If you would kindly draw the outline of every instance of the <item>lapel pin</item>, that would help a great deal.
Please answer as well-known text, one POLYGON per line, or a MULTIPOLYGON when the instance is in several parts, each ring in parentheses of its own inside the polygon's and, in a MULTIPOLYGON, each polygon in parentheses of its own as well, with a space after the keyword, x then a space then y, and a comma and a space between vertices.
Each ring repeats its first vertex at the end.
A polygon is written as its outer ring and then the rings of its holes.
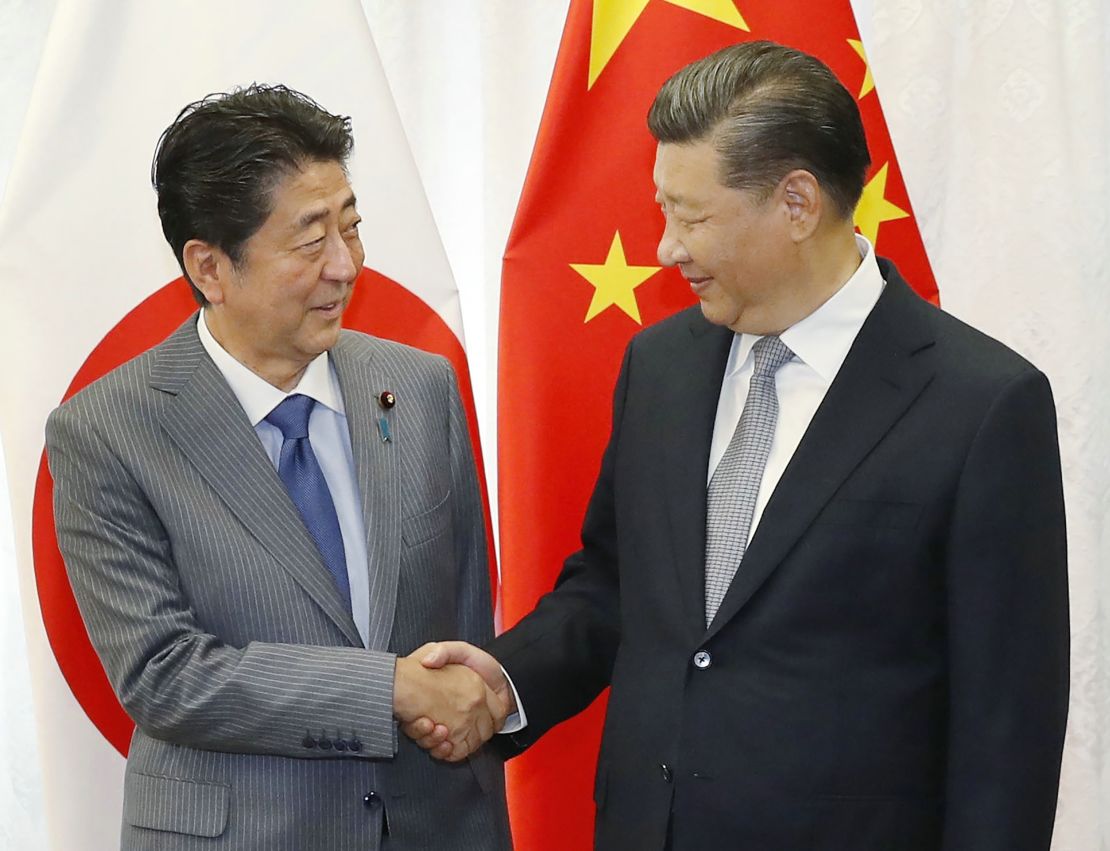
MULTIPOLYGON (((396 397, 390 390, 383 390, 378 397, 379 404, 384 411, 388 411, 394 407, 396 403, 396 397)), ((391 432, 388 420, 384 415, 379 418, 378 425, 382 442, 385 443, 391 442, 391 432)))

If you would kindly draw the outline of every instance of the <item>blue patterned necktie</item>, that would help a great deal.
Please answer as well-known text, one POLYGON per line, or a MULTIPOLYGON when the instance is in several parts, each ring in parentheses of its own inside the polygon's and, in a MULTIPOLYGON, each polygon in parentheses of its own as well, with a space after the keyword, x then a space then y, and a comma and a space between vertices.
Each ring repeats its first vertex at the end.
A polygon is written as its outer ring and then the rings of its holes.
POLYGON ((705 588, 705 614, 707 627, 712 621, 744 556, 758 494, 777 423, 778 407, 775 379, 778 369, 793 357, 793 352, 775 335, 757 340, 753 348, 754 367, 745 404, 734 434, 709 483, 707 497, 705 588))
POLYGON ((341 531, 335 506, 320 465, 311 447, 308 435, 308 421, 316 400, 301 394, 294 394, 282 401, 265 419, 281 431, 284 439, 279 456, 278 473, 323 558, 324 562, 349 610, 351 606, 351 595, 341 531))

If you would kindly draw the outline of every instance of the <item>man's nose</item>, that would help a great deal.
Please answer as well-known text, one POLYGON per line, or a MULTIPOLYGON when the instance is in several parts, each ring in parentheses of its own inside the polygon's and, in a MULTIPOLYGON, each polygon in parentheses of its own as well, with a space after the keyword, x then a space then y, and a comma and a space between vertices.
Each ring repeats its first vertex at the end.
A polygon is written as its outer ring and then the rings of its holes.
POLYGON ((329 236, 325 250, 325 261, 323 269, 323 276, 329 280, 348 281, 352 280, 358 271, 355 265, 352 249, 339 233, 329 236))
POLYGON ((689 255, 683 243, 676 235, 672 223, 668 220, 665 224, 657 249, 657 258, 662 266, 670 267, 689 261, 689 255))

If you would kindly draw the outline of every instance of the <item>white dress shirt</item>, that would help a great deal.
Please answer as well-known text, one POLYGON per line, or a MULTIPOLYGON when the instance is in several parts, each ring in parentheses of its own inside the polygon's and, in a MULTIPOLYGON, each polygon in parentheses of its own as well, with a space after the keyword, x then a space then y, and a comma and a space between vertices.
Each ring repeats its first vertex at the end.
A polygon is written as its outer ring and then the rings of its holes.
MULTIPOLYGON (((863 324, 881 294, 884 284, 872 247, 867 239, 857 234, 856 239, 862 261, 856 271, 836 293, 815 311, 780 334, 780 338, 796 355, 775 374, 779 411, 774 436, 760 486, 749 534, 754 534, 764 509, 863 324)), ((707 482, 711 479, 735 431, 746 400, 754 364, 752 349, 759 336, 736 334, 732 342, 719 398, 708 465, 707 482)))
POLYGON ((344 404, 337 376, 326 351, 311 361, 295 388, 287 392, 272 385, 238 361, 219 344, 209 331, 203 309, 197 324, 200 341, 239 401, 273 465, 277 470, 283 439, 281 431, 264 418, 289 395, 303 394, 316 400, 309 419, 309 440, 321 468, 336 509, 343 543, 351 596, 353 619, 365 646, 369 630, 369 572, 365 530, 350 438, 344 404))

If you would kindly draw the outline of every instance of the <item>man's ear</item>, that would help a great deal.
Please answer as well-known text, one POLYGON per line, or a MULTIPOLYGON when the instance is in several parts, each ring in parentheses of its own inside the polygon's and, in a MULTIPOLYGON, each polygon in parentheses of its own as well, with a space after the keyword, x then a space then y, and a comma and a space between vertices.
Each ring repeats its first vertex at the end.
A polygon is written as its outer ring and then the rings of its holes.
POLYGON ((210 304, 217 305, 223 302, 226 290, 232 283, 232 264, 229 256, 221 249, 199 239, 191 239, 184 245, 182 254, 184 266, 191 281, 203 294, 210 304))
POLYGON ((789 227, 795 241, 800 242, 810 237, 816 231, 824 212, 824 198, 818 181, 812 173, 804 169, 795 169, 783 177, 778 187, 787 212, 789 227))

